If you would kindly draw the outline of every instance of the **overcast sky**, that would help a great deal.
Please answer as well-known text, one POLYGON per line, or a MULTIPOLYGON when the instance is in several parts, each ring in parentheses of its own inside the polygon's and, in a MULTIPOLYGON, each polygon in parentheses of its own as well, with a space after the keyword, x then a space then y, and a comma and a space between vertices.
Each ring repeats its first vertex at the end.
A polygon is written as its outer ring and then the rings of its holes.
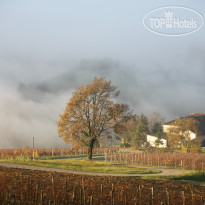
POLYGON ((150 1, 146 0, 141 3, 135 0, 105 0, 101 1, 91 0, 42 0, 29 1, 25 0, 0 0, 0 142, 0 148, 12 148, 32 145, 32 137, 35 136, 37 147, 60 147, 64 145, 63 141, 57 137, 57 122, 67 103, 74 90, 81 85, 91 82, 94 76, 103 77, 113 82, 121 92, 118 101, 128 103, 135 114, 144 113, 148 115, 154 112, 159 112, 167 120, 195 112, 205 112, 205 107, 205 26, 196 32, 185 36, 172 37, 157 35, 147 30, 143 24, 143 19, 146 14, 156 8, 173 5, 187 7, 197 11, 205 17, 205 0, 176 0, 169 1, 163 0, 150 1))

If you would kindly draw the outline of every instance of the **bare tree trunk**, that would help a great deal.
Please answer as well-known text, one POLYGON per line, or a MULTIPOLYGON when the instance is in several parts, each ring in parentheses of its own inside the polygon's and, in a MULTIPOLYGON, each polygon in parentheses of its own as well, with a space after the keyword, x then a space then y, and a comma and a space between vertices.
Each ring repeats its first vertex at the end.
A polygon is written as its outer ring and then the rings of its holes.
POLYGON ((95 140, 96 139, 92 139, 90 142, 88 149, 88 160, 92 160, 92 153, 95 140))

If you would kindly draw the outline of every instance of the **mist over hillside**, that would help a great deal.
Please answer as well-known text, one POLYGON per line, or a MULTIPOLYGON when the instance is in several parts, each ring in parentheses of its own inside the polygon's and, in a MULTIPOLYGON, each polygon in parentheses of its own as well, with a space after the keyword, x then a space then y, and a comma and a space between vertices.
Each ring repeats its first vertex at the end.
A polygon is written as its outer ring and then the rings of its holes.
MULTIPOLYGON (((145 113, 147 116, 153 112, 159 112, 168 120, 174 117, 183 116, 192 112, 203 112, 203 104, 204 100, 203 91, 205 84, 202 77, 204 70, 200 69, 201 75, 194 75, 189 71, 182 73, 178 68, 168 69, 161 69, 162 65, 153 67, 149 69, 136 66, 125 65, 119 61, 115 61, 110 59, 94 59, 90 60, 82 60, 77 65, 72 68, 66 69, 60 74, 40 80, 34 78, 31 83, 20 79, 16 76, 15 80, 5 79, 6 83, 0 84, 1 94, 1 105, 0 109, 1 115, 1 121, 0 126, 2 143, 0 148, 7 147, 21 147, 24 145, 31 145, 33 136, 35 136, 36 146, 43 147, 53 146, 62 147, 66 146, 62 140, 57 138, 57 122, 59 119, 59 114, 62 113, 73 91, 81 85, 90 83, 93 80, 94 76, 107 78, 105 80, 111 80, 113 85, 117 86, 120 91, 118 101, 129 104, 131 109, 135 114, 145 113)), ((22 70, 25 65, 22 64, 22 70)))

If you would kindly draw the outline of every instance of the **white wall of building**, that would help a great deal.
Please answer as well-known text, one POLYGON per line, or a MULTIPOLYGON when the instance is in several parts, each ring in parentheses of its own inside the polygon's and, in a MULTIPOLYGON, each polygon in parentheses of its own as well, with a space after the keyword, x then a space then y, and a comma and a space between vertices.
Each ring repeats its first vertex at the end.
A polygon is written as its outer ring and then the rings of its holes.
MULTIPOLYGON (((156 136, 148 135, 147 136, 147 142, 149 142, 149 143, 152 147, 156 147, 155 140, 156 142, 157 138, 156 136)), ((160 140, 164 143, 162 144, 161 145, 160 143, 159 148, 163 148, 167 147, 167 140, 163 139, 160 140)))
POLYGON ((163 131, 164 133, 168 133, 169 129, 174 127, 175 126, 167 125, 163 125, 163 131))

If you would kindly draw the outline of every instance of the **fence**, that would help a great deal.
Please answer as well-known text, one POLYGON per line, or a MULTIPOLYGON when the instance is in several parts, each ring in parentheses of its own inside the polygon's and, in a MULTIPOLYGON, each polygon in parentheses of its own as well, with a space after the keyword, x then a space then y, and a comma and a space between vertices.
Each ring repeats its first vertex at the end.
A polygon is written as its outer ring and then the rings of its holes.
POLYGON ((203 154, 175 153, 131 153, 127 154, 123 153, 113 154, 106 153, 105 158, 106 161, 112 161, 130 164, 139 165, 163 167, 179 168, 184 169, 189 169, 193 170, 202 171, 203 172, 205 168, 205 155, 203 154))
MULTIPOLYGON (((87 154, 88 150, 87 148, 81 148, 77 149, 71 148, 66 148, 62 149, 58 148, 54 148, 52 149, 12 149, 1 149, 0 152, 0 158, 14 157, 22 155, 26 155, 32 157, 34 150, 40 156, 56 156, 73 155, 83 155, 87 154)), ((108 153, 106 154, 111 154, 119 152, 119 147, 110 147, 106 148, 94 148, 93 150, 93 154, 103 154, 108 153)))

